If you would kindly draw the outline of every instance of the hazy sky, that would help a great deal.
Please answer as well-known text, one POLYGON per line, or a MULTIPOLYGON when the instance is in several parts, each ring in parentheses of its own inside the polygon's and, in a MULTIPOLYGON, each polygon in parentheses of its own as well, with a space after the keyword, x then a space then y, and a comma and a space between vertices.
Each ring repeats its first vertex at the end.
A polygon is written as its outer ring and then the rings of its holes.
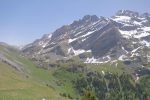
POLYGON ((56 29, 65 24, 69 24, 74 20, 76 20, 83 17, 83 16, 88 14, 92 15, 94 14, 98 16, 104 16, 108 17, 114 15, 117 11, 121 9, 125 9, 135 11, 137 11, 141 13, 148 12, 150 13, 150 0, 0 0, 0 41, 6 42, 13 45, 23 45, 31 42, 38 38, 39 38, 44 34, 50 33, 54 31, 56 29))

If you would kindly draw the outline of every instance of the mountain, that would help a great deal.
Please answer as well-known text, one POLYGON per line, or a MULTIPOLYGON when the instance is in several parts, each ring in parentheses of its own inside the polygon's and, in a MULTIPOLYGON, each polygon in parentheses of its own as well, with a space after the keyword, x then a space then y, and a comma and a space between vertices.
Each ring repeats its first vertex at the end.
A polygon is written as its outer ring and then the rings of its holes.
POLYGON ((46 34, 40 39, 35 40, 34 42, 23 47, 21 51, 15 47, 9 45, 5 43, 0 42, 0 100, 60 100, 88 100, 89 98, 93 100, 150 100, 150 31, 150 14, 146 13, 140 15, 136 12, 131 11, 127 10, 121 10, 116 13, 116 15, 109 18, 103 17, 98 17, 95 15, 87 15, 69 25, 65 25, 61 27, 54 32, 50 34, 46 34))
POLYGON ((150 60, 149 54, 150 50, 150 14, 148 13, 140 14, 137 12, 135 12, 127 10, 120 10, 113 16, 109 18, 103 17, 98 17, 95 15, 87 15, 85 16, 81 19, 75 21, 71 24, 62 26, 52 33, 44 35, 41 39, 38 39, 32 43, 25 46, 22 50, 25 54, 29 56, 36 61, 49 62, 54 61, 52 60, 70 59, 76 57, 77 57, 85 63, 103 63, 121 61, 131 60, 130 61, 144 60, 147 64, 150 60))

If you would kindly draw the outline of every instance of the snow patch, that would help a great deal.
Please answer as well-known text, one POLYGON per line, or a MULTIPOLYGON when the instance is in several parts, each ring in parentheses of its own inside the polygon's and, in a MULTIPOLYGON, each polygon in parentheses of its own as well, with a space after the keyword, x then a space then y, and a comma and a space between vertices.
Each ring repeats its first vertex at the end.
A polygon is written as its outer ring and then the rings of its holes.
POLYGON ((141 44, 148 46, 146 47, 150 47, 150 42, 143 40, 142 39, 141 44))
POLYGON ((51 38, 52 36, 52 34, 49 34, 48 38, 51 38))
POLYGON ((117 21, 119 21, 124 22, 122 21, 126 22, 129 22, 131 19, 131 17, 127 16, 114 16, 116 17, 112 20, 117 21))
POLYGON ((97 58, 96 60, 93 56, 92 58, 87 58, 85 62, 86 63, 98 63, 97 60, 97 58))
POLYGON ((108 54, 106 57, 105 55, 102 59, 104 60, 111 61, 111 58, 108 54))
POLYGON ((125 55, 121 55, 118 59, 118 60, 123 61, 125 61, 123 60, 127 57, 125 55))
POLYGON ((125 38, 129 38, 136 34, 137 32, 137 30, 128 31, 124 31, 120 30, 119 31, 125 38))
POLYGON ((82 31, 81 31, 77 33, 74 35, 76 36, 82 33, 82 31))
POLYGON ((94 32, 96 31, 91 31, 89 32, 88 32, 85 34, 80 37, 85 37, 93 33, 94 32))
POLYGON ((143 29, 143 31, 147 31, 145 32, 150 31, 150 27, 144 27, 140 29, 143 29))
POLYGON ((145 66, 141 65, 142 68, 145 68, 143 67, 145 66))
POLYGON ((141 32, 140 34, 133 36, 136 38, 140 38, 145 37, 149 35, 150 35, 150 33, 146 32, 141 32))
POLYGON ((98 63, 96 64, 101 64, 109 62, 110 61, 100 61, 100 60, 93 57, 91 58, 87 58, 85 62, 83 63, 88 63, 95 64, 98 63))
POLYGON ((134 21, 133 23, 136 25, 142 25, 141 22, 134 21))
POLYGON ((123 50, 127 53, 129 52, 126 50, 125 49, 122 45, 122 50, 123 50))
POLYGON ((69 38, 68 43, 70 43, 77 40, 79 38, 75 38, 74 39, 70 39, 69 38))
POLYGON ((86 51, 82 49, 77 49, 79 50, 74 50, 74 52, 75 56, 83 53, 86 52, 86 51))
POLYGON ((132 57, 136 56, 140 56, 140 54, 138 53, 134 53, 130 56, 132 57))
POLYGON ((89 52, 89 53, 93 51, 89 50, 88 50, 85 52, 89 52))
MULTIPOLYGON (((68 43, 70 43, 77 40, 77 39, 81 38, 86 37, 96 31, 91 31, 89 32, 88 32, 85 34, 77 38, 70 39, 69 38, 68 43)), ((83 41, 87 40, 85 39, 81 40, 83 41)))
POLYGON ((87 51, 83 49, 74 50, 72 46, 71 48, 68 49, 68 54, 73 53, 75 57, 76 56, 86 52, 91 52, 91 50, 87 50, 87 51))
POLYGON ((131 51, 133 54, 135 52, 143 46, 141 46, 131 51))

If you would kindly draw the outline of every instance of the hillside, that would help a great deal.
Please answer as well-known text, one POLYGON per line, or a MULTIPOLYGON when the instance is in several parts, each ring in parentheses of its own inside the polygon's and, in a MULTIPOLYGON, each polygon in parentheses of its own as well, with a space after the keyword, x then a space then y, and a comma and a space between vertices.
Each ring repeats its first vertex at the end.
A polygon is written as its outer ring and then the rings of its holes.
MULTIPOLYGON (((21 55, 21 53, 14 48, 8 45, 4 44, 0 44, 0 99, 3 100, 42 100, 42 98, 48 99, 49 100, 53 99, 58 100, 58 99, 62 99, 64 98, 60 96, 58 91, 56 91, 52 88, 46 86, 46 82, 48 82, 50 74, 48 71, 41 69, 38 68, 38 67, 25 57, 21 55)), ((65 98, 64 100, 66 100, 65 98)))

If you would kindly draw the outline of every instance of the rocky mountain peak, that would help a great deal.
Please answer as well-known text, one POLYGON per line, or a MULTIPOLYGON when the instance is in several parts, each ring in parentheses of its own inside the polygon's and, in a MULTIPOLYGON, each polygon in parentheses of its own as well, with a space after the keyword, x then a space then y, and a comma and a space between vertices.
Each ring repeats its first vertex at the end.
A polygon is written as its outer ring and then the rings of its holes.
POLYGON ((53 39, 66 33, 69 31, 70 27, 69 25, 65 25, 59 28, 53 33, 52 38, 53 39))
POLYGON ((86 63, 102 63, 111 61, 115 61, 119 60, 123 61, 127 59, 130 60, 137 57, 142 56, 147 56, 146 53, 145 54, 141 53, 143 49, 144 50, 148 50, 146 52, 148 52, 150 48, 150 44, 149 40, 150 34, 150 21, 146 18, 145 17, 150 15, 147 13, 143 14, 144 17, 138 16, 140 15, 136 12, 131 11, 127 10, 121 10, 117 12, 116 16, 108 18, 104 17, 98 17, 95 15, 87 15, 85 16, 81 19, 75 21, 71 24, 69 25, 65 25, 61 27, 51 34, 46 35, 42 38, 29 45, 28 45, 22 50, 27 54, 28 54, 33 58, 43 60, 48 62, 49 61, 56 59, 69 59, 77 56, 81 59, 86 63))
POLYGON ((120 10, 115 14, 118 16, 125 16, 134 17, 138 17, 139 15, 139 13, 137 12, 132 11, 128 10, 120 10))
POLYGON ((145 17, 150 17, 150 13, 143 13, 142 16, 145 17))
POLYGON ((86 15, 81 19, 86 22, 90 21, 94 22, 100 20, 98 19, 100 18, 95 15, 86 15))
POLYGON ((74 28, 90 23, 95 22, 99 20, 99 19, 100 18, 95 15, 85 15, 82 19, 76 20, 70 25, 73 29, 74 28))

